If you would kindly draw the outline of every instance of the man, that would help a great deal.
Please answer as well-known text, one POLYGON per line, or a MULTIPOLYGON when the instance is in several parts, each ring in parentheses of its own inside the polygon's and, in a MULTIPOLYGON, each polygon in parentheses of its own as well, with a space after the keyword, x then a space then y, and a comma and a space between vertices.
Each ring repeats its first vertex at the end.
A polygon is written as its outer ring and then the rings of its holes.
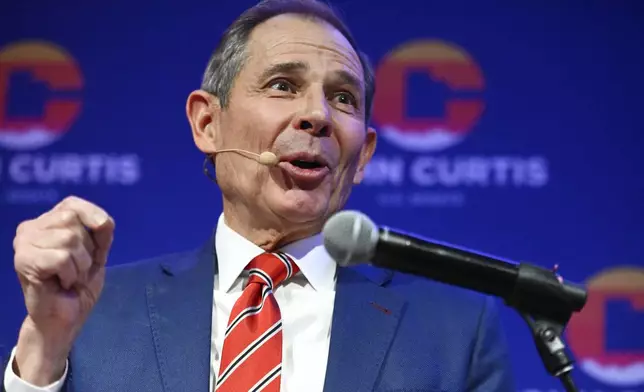
POLYGON ((267 391, 512 391, 507 355, 495 309, 489 299, 466 291, 396 273, 374 269, 357 270, 337 267, 322 247, 319 234, 326 219, 344 206, 353 185, 359 183, 376 146, 376 132, 367 126, 374 92, 372 72, 347 30, 328 7, 314 1, 266 1, 247 11, 227 31, 206 70, 203 86, 188 97, 186 109, 196 146, 215 163, 215 177, 223 196, 223 211, 213 238, 198 250, 105 269, 115 224, 105 210, 85 200, 69 197, 42 216, 19 225, 15 240, 15 264, 28 312, 5 372, 4 385, 7 391, 267 391), (281 161, 275 166, 260 165, 251 155, 217 151, 229 149, 274 153, 281 161))

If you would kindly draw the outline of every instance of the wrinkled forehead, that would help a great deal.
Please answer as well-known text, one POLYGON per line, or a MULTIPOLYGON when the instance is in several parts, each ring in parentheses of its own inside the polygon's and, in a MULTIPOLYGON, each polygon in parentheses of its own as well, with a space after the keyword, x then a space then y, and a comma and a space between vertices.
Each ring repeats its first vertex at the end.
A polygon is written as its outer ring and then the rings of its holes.
POLYGON ((334 72, 348 72, 352 74, 363 84, 364 77, 361 62, 356 52, 344 35, 327 22, 304 16, 288 14, 277 16, 266 21, 254 29, 249 38, 248 47, 248 59, 247 66, 255 73, 260 73, 265 69, 280 63, 299 62, 306 63, 311 71, 323 77, 334 72))

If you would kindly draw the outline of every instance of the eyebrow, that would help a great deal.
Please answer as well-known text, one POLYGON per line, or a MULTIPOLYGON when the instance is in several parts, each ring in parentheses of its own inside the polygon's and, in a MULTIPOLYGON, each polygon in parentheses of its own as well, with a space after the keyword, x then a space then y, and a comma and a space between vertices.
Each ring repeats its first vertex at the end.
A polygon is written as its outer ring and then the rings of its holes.
MULTIPOLYGON (((278 74, 290 74, 306 72, 310 69, 308 63, 300 61, 291 61, 289 62, 279 63, 271 65, 261 73, 260 80, 266 80, 278 74)), ((346 70, 338 70, 332 73, 334 74, 329 79, 335 83, 348 85, 356 89, 358 93, 363 94, 364 90, 363 82, 352 73, 346 70)))
POLYGON ((363 90, 363 85, 362 81, 358 79, 355 75, 345 70, 337 70, 332 77, 333 80, 341 84, 346 84, 355 88, 360 92, 364 91, 363 90))

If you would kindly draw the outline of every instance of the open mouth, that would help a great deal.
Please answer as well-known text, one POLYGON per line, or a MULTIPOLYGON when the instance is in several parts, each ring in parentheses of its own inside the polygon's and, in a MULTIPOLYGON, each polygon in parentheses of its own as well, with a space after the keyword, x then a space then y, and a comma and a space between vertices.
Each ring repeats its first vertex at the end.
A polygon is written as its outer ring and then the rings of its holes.
POLYGON ((331 172, 328 163, 321 156, 310 154, 296 154, 289 156, 283 156, 280 166, 290 177, 292 179, 302 186, 311 187, 317 186, 331 172))
POLYGON ((316 169, 324 167, 324 165, 320 162, 313 160, 306 160, 296 159, 288 162, 292 164, 292 165, 302 169, 316 169))

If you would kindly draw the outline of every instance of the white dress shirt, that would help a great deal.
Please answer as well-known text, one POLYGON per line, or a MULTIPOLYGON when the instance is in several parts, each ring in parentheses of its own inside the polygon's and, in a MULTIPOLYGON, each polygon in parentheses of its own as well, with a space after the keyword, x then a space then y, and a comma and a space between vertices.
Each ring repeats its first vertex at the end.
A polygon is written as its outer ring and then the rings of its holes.
MULTIPOLYGON (((283 392, 307 391, 314 392, 323 390, 327 365, 335 291, 335 279, 336 265, 323 247, 321 234, 295 242, 281 249, 293 259, 300 269, 299 273, 275 289, 274 294, 281 311, 283 322, 283 354, 281 388, 283 392)), ((215 241, 218 264, 218 272, 214 277, 214 306, 212 318, 210 390, 212 391, 215 378, 218 370, 223 344, 224 332, 227 326, 229 316, 236 300, 240 297, 248 276, 243 270, 250 260, 264 251, 228 227, 222 214, 219 219, 215 236, 215 241)), ((61 379, 47 387, 37 387, 29 384, 17 377, 11 367, 15 353, 15 347, 4 375, 4 384, 7 392, 59 392, 62 387, 67 371, 61 379)))

